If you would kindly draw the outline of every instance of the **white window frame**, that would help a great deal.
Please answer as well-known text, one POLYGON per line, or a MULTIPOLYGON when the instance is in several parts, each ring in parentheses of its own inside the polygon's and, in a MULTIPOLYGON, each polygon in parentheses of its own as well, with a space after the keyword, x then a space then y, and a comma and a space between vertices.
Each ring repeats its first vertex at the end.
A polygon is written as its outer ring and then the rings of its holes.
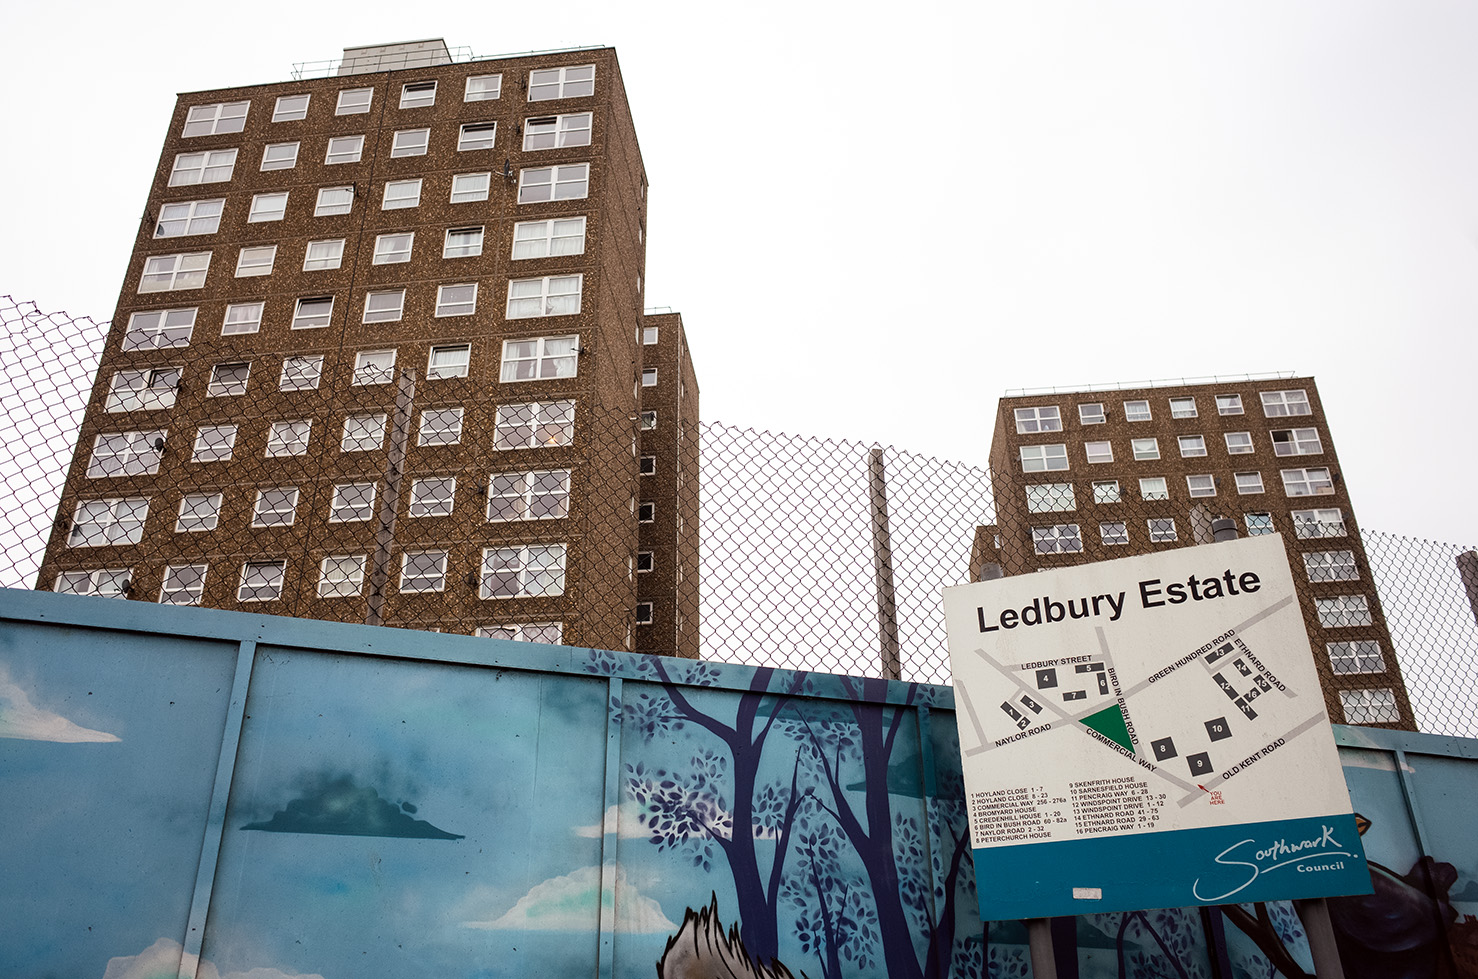
POLYGON ((524 121, 522 149, 526 152, 561 148, 587 146, 591 143, 594 113, 588 112, 567 113, 550 116, 527 117, 524 121))
POLYGON ((460 444, 463 430, 465 412, 462 406, 437 408, 425 408, 421 410, 417 439, 417 446, 436 446, 460 444))
POLYGON ((1025 492, 1028 512, 1034 513, 1076 511, 1074 483, 1040 483, 1026 485, 1025 492))
POLYGON ((282 371, 279 380, 279 391, 316 390, 321 380, 324 355, 290 355, 283 358, 282 371))
POLYGON ((237 602, 250 602, 273 601, 281 598, 285 581, 286 561, 280 560, 248 561, 243 563, 237 591, 237 602))
POLYGON ((1177 419, 1194 418, 1198 417, 1198 410, 1195 398, 1191 397, 1172 397, 1168 399, 1171 419, 1177 419))
POLYGON ((1140 477, 1139 483, 1141 499, 1148 501, 1169 499, 1168 484, 1166 477, 1140 477))
POLYGON ((396 348, 372 350, 357 351, 351 386, 371 386, 391 383, 393 379, 397 353, 396 348))
POLYGON ((530 402, 503 404, 496 407, 493 449, 498 450, 567 446, 573 443, 576 402, 570 399, 545 402, 530 402))
POLYGON ((321 187, 317 193, 314 216, 319 217, 342 215, 351 213, 355 197, 355 192, 353 186, 341 186, 321 187), (347 202, 343 203, 325 202, 326 195, 347 195, 347 202))
POLYGON ((1364 688, 1349 690, 1340 690, 1339 695, 1345 722, 1352 725, 1369 725, 1401 722, 1401 714, 1394 690, 1390 688, 1364 688))
POLYGON ((209 183, 228 182, 233 178, 238 149, 231 148, 178 154, 175 158, 168 183, 170 187, 199 185, 209 183))
POLYGON ((198 307, 141 311, 131 314, 121 345, 122 351, 178 348, 188 346, 194 330, 198 307))
POLYGON ((273 109, 272 123, 300 120, 305 118, 311 102, 311 94, 297 94, 277 97, 273 109), (301 105, 294 104, 301 99, 301 105))
POLYGON ((181 496, 173 532, 180 533, 207 532, 217 528, 224 494, 217 493, 186 493, 181 496))
POLYGON ((203 288, 206 282, 213 252, 208 251, 202 252, 178 253, 146 257, 141 273, 137 293, 142 294, 203 288))
POLYGON ((1372 626, 1374 622, 1367 595, 1361 594, 1315 598, 1316 611, 1321 627, 1328 629, 1333 628, 1364 627, 1372 626))
POLYGON ((1204 435, 1182 435, 1177 437, 1179 450, 1181 458, 1205 457, 1208 453, 1204 435))
POLYGON ((396 290, 379 290, 366 293, 362 322, 367 324, 400 321, 403 317, 405 293, 404 289, 396 290))
POLYGON ((1078 553, 1082 552, 1084 547, 1079 524, 1069 523, 1031 528, 1034 550, 1035 555, 1078 553))
POLYGON ((1217 489, 1214 476, 1210 474, 1192 474, 1186 476, 1188 495, 1192 498, 1208 498, 1217 496, 1217 489))
POLYGON ((207 385, 206 396, 210 398, 215 397, 237 397, 247 393, 252 365, 250 361, 237 361, 220 363, 212 365, 207 385))
POLYGON ((593 95, 596 68, 594 64, 581 65, 531 70, 528 81, 528 102, 537 102, 593 95))
POLYGON ((1241 432, 1231 432, 1223 433, 1228 455, 1249 454, 1255 453, 1255 446, 1250 432, 1243 431, 1241 432))
POLYGON ((1127 523, 1122 521, 1106 521, 1099 524, 1101 543, 1105 546, 1121 546, 1128 545, 1130 541, 1127 530, 1127 523))
POLYGON ((1114 456, 1111 441, 1105 440, 1103 441, 1089 441, 1084 443, 1086 461, 1090 464, 1105 464, 1114 462, 1114 456))
POLYGON ((453 514, 455 502, 456 476, 442 476, 440 477, 425 477, 412 480, 407 516, 411 518, 449 516, 453 514))
POLYGON ((449 199, 451 203, 461 203, 485 201, 489 198, 491 179, 491 172, 475 172, 454 175, 452 179, 451 191, 449 199), (464 186, 459 190, 459 184, 472 186, 464 186), (481 183, 480 188, 474 185, 481 183))
POLYGON ((203 104, 189 107, 181 135, 186 138, 243 132, 251 101, 227 102, 203 104))
POLYGON ((390 155, 391 159, 428 155, 430 128, 418 128, 414 129, 398 130, 393 132, 390 155))
POLYGON ((464 102, 499 100, 501 92, 501 73, 485 75, 470 76, 465 80, 464 91, 464 102))
POLYGON ((485 226, 449 227, 445 233, 442 258, 449 259, 481 256, 483 250, 485 231, 485 226))
POLYGON ((438 379, 464 378, 469 375, 471 345, 465 344, 448 344, 432 346, 428 354, 428 362, 426 376, 427 380, 438 379), (458 353, 458 357, 450 356, 458 353))
POLYGON ((585 250, 586 216, 515 222, 511 259, 519 260, 583 254, 585 250), (570 243, 575 243, 579 247, 572 247, 570 243))
POLYGON ((1153 461, 1161 459, 1157 437, 1141 438, 1131 439, 1131 446, 1132 456, 1135 461, 1153 461))
POLYGON ((278 246, 273 245, 245 246, 240 248, 235 270, 234 277, 256 277, 270 275, 275 267, 275 257, 278 246))
POLYGON ((1052 443, 1019 447, 1019 459, 1024 473, 1058 471, 1068 471, 1070 467, 1065 443, 1052 443))
POLYGON ((382 210, 388 210, 414 208, 419 206, 423 182, 421 177, 386 181, 382 195, 382 210))
POLYGON ((1349 581, 1360 580, 1358 563, 1351 549, 1342 550, 1307 552, 1302 552, 1307 578, 1310 582, 1349 581))
POLYGON ((228 461, 233 458, 235 441, 238 434, 238 424, 223 424, 221 425, 202 425, 197 428, 192 448, 191 463, 202 463, 228 461))
POLYGON ((640 380, 640 386, 644 388, 649 387, 654 387, 658 385, 658 368, 644 368, 641 373, 640 380))
POLYGON ((1264 493, 1265 489, 1261 471, 1248 471, 1234 473, 1237 490, 1239 495, 1252 495, 1264 493))
POLYGON ((484 599, 535 597, 557 597, 564 594, 567 554, 566 546, 560 543, 484 548, 482 556, 479 595, 484 599))
POLYGON ((565 519, 569 516, 572 470, 568 469, 495 472, 490 475, 487 487, 487 501, 484 514, 486 522, 504 522, 565 519))
POLYGON ((1257 536, 1277 532, 1273 520, 1272 514, 1268 512, 1249 512, 1244 514, 1244 521, 1247 528, 1248 536, 1257 536))
POLYGON ((52 588, 54 593, 113 598, 125 597, 131 585, 132 573, 130 568, 102 569, 63 572, 57 575, 52 588))
POLYGON ((552 621, 479 626, 474 633, 477 637, 555 645, 562 643, 562 622, 552 621))
POLYGON ((317 597, 321 599, 327 598, 358 597, 362 594, 366 567, 366 555, 329 555, 321 558, 317 587, 317 597))
POLYGON ((511 383, 569 378, 577 376, 579 355, 579 334, 535 337, 504 341, 499 379, 501 383, 511 383))
POLYGON ((208 565, 204 563, 166 566, 162 579, 158 603, 165 605, 198 606, 202 600, 208 565))
POLYGON ((431 106, 435 104, 438 84, 436 80, 423 80, 415 82, 408 82, 403 84, 398 108, 405 109, 431 106))
POLYGON ((639 626, 650 625, 654 624, 654 602, 649 600, 637 602, 634 609, 634 623, 639 626))
POLYGON ((296 299, 294 314, 290 329, 295 330, 326 328, 331 324, 334 307, 334 296, 325 296, 303 297, 296 299))
POLYGON ((1122 490, 1118 479, 1096 481, 1092 482, 1093 500, 1094 504, 1110 504, 1122 502, 1122 490))
POLYGON ((494 149, 496 140, 497 121, 475 121, 462 124, 459 129, 457 148, 457 152, 465 152, 488 151, 494 149))
POLYGON ((218 232, 225 202, 224 198, 162 204, 155 224, 154 239, 159 239, 213 234, 218 232), (166 226, 179 225, 178 231, 166 226))
POLYGON ((296 511, 300 495, 297 487, 274 487, 261 489, 257 491, 253 507, 251 524, 252 528, 266 528, 291 526, 295 523, 296 511))
POLYGON ((1316 468, 1286 469, 1280 472, 1286 496, 1291 498, 1330 495, 1334 493, 1333 483, 1330 471, 1327 467, 1314 467, 1316 468))
POLYGON ((474 282, 443 285, 438 286, 434 317, 457 317, 474 315, 476 311, 478 288, 478 284, 474 282))
POLYGON ((1082 403, 1077 406, 1078 410, 1080 425, 1106 424, 1106 416, 1102 402, 1082 403))
POLYGON ((656 410, 647 410, 641 412, 639 416, 639 430, 644 431, 655 430, 658 426, 658 414, 656 410))
POLYGON ((334 486, 329 508, 328 523, 352 523, 369 521, 374 519, 378 494, 378 481, 340 483, 334 486))
POLYGON ((447 578, 448 551, 440 548, 403 551, 400 575, 397 589, 402 594, 440 593, 445 591, 447 578))
POLYGON ((263 172, 295 168, 300 150, 300 141, 295 141, 289 142, 266 144, 263 149, 263 153, 259 170, 263 172))
POLYGON ((76 502, 67 538, 67 548, 79 548, 138 544, 141 540, 151 501, 147 496, 82 500, 76 502))
POLYGON ((583 273, 576 273, 532 278, 514 279, 509 280, 505 316, 507 320, 557 316, 578 315, 581 311, 583 296, 583 273))
POLYGON ((1063 427, 1059 405, 1045 405, 1018 408, 1014 409, 1016 432, 1020 434, 1034 434, 1061 431, 1063 427))
POLYGON ((364 134, 357 134, 330 137, 327 143, 324 165, 341 165, 361 162, 365 139, 364 134))
POLYGON ((589 193, 590 163, 571 163, 535 168, 525 168, 520 171, 517 204, 543 203, 585 199, 589 193))
POLYGON ((90 478, 108 478, 116 476, 157 475, 168 430, 155 429, 99 433, 95 438, 86 474, 90 478))
POLYGON ((1129 422, 1140 422, 1152 420, 1152 412, 1150 402, 1146 400, 1123 401, 1124 419, 1129 422))
POLYGON ((1305 389, 1287 389, 1287 390, 1259 392, 1265 418, 1302 416, 1309 415, 1313 412, 1305 389))
POLYGON ((176 367, 117 370, 110 380, 109 388, 104 407, 104 412, 111 413, 166 409, 175 405, 183 369, 176 367))
POLYGON ((374 91, 373 87, 364 88, 346 89, 339 90, 336 104, 335 115, 365 114, 370 112, 374 91))
POLYGON ((345 243, 345 239, 326 239, 310 241, 306 244, 303 271, 319 271, 339 269, 342 265, 345 243))
POLYGON ((312 419, 293 419, 272 422, 269 427, 268 437, 264 454, 265 458, 279 458, 305 455, 311 438, 312 419))
POLYGON ((647 551, 638 551, 635 556, 634 569, 637 574, 651 573, 654 569, 655 553, 649 550, 647 551))
POLYGON ((1275 455, 1281 457, 1323 454, 1322 441, 1317 428, 1306 428, 1279 430, 1270 430, 1269 436, 1275 455))
POLYGON ((659 342, 659 327, 651 326, 641 328, 641 341, 642 345, 657 345, 659 342))
POLYGON ((1348 533, 1342 511, 1337 508, 1292 510, 1290 514, 1297 539, 1320 539, 1347 536, 1348 533))
POLYGON ((237 303, 228 304, 224 313, 221 332, 222 336, 253 334, 259 332, 264 312, 264 301, 237 303))
POLYGON ((341 453, 367 452, 380 450, 384 445, 388 419, 386 412, 355 414, 346 416, 342 427, 340 447, 341 453))
POLYGON ((1219 416, 1242 415, 1244 410, 1240 394, 1215 395, 1215 400, 1219 416))
POLYGON ((1178 541, 1178 532, 1173 518, 1148 518, 1147 523, 1150 543, 1168 543, 1178 541))
POLYGON ((372 264, 377 265, 406 263, 412 260, 415 232, 395 232, 377 235, 373 255, 372 264))
POLYGON ((637 517, 639 523, 647 524, 655 522, 657 505, 655 501, 643 501, 637 505, 637 517))

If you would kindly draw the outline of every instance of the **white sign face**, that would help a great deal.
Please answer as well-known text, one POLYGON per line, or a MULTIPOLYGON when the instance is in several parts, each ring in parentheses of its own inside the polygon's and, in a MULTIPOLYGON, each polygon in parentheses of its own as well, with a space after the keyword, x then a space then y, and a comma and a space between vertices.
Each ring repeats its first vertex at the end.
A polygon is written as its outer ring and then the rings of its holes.
POLYGON ((1282 540, 1268 535, 945 589, 944 597, 972 843, 981 885, 982 917, 988 920, 1369 892, 1369 879, 1282 540))

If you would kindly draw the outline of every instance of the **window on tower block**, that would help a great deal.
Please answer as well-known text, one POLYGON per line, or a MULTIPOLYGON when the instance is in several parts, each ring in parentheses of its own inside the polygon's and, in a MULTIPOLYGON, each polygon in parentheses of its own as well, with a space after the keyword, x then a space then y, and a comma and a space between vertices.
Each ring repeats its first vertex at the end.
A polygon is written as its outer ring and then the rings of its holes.
POLYGON ((361 88, 359 89, 341 90, 338 94, 336 109, 336 115, 361 114, 369 112, 374 88, 361 88))
POLYGON ((137 544, 141 540, 150 500, 142 497, 129 497, 79 501, 75 506, 71 528, 67 540, 68 547, 90 547, 126 544, 137 544))
POLYGON ((510 280, 505 318, 516 319, 549 316, 575 315, 581 311, 583 275, 576 274, 510 280))
POLYGON ((341 267, 345 243, 345 239, 310 241, 305 249, 304 271, 313 271, 337 269, 341 267))
POLYGON ((1067 470, 1069 466, 1065 444, 1047 444, 1045 445, 1021 446, 1019 450, 1021 464, 1024 472, 1056 471, 1067 470))
POLYGON ((400 593, 417 593, 440 592, 445 590, 448 552, 440 549, 407 551, 403 553, 399 589, 400 593))
POLYGON ((194 106, 189 109, 182 133, 183 137, 191 137, 234 133, 243 131, 250 103, 246 101, 221 103, 194 106))
POLYGON ((587 112, 525 119, 523 149, 527 151, 590 145, 591 139, 592 113, 587 112))
POLYGON ((560 401, 508 404, 497 406, 495 421, 494 450, 505 450, 570 445, 573 439, 575 406, 573 399, 560 401))
POLYGON ((523 204, 563 200, 582 199, 588 197, 589 181, 589 163, 579 163, 521 170, 517 202, 523 204))
POLYGON ((412 482, 410 504, 407 512, 409 517, 423 517, 450 516, 453 511, 455 495, 455 477, 446 476, 417 479, 412 482))
POLYGON ((392 379, 396 356, 396 349, 383 350, 361 351, 357 354, 352 382, 356 386, 365 386, 389 383, 392 379))
POLYGON ((1078 524, 1062 524, 1046 527, 1032 527, 1032 533, 1035 553, 1040 555, 1047 554, 1079 552, 1083 550, 1083 544, 1078 524))
POLYGON ((522 597, 557 596, 564 594, 566 549, 562 544, 492 548, 483 550, 480 597, 487 599, 522 597))
POLYGON ((1124 401, 1125 420, 1134 422, 1151 420, 1152 416, 1149 402, 1146 400, 1124 401))
POLYGON ((1346 723, 1354 725, 1389 723, 1398 723, 1401 718, 1394 692, 1390 687, 1338 691, 1346 723))
POLYGON ((163 409, 174 406, 181 376, 181 369, 173 367, 137 370, 122 370, 115 372, 111 380, 104 410, 108 413, 163 409))
POLYGON ((231 181, 238 152, 235 148, 192 153, 183 153, 176 156, 169 181, 170 187, 231 181))
POLYGON ((1017 408, 1013 411, 1015 415, 1016 430, 1018 434, 1062 431, 1062 424, 1059 407, 1055 406, 1039 406, 1035 407, 1017 408))
POLYGON ((165 442, 166 430, 147 430, 99 434, 96 438, 86 474, 90 478, 157 474, 165 442))
POLYGON ((1260 396, 1266 418, 1307 415, 1312 413, 1305 389, 1295 389, 1293 390, 1262 392, 1260 396))
POLYGON ((213 234, 218 230, 225 199, 213 199, 162 205, 155 227, 154 238, 160 238, 213 234))
POLYGON ((321 560, 317 592, 319 598, 356 597, 362 592, 366 561, 366 555, 334 555, 325 557, 321 560))
POLYGON ((146 258, 137 291, 142 294, 166 291, 174 291, 200 288, 204 286, 213 252, 206 252, 163 255, 146 258))
POLYGON ((514 227, 512 258, 516 260, 582 254, 585 247, 586 217, 579 217, 519 222, 514 227))
POLYGON ((382 210, 413 208, 419 205, 422 186, 422 180, 419 178, 387 182, 384 189, 382 200, 382 210))
POLYGON ((529 76, 528 91, 528 101, 532 102, 592 95, 594 90, 595 65, 582 65, 532 71, 529 76))
POLYGON ((269 171, 295 168, 299 151, 300 143, 296 142, 269 144, 264 147, 260 170, 269 171))
POLYGON ((286 560, 247 562, 243 564, 237 594, 238 602, 272 601, 281 597, 286 567, 286 560))
POLYGON ((277 98, 272 119, 273 123, 288 121, 300 120, 306 117, 311 97, 308 93, 302 95, 282 96, 277 98))
POLYGON ((433 346, 429 354, 427 372, 427 380, 463 377, 468 375, 470 359, 470 344, 433 346))
POLYGON ((403 109, 421 107, 434 105, 436 98, 437 82, 433 80, 403 84, 399 107, 403 109))
POLYGON ((424 155, 428 152, 429 138, 429 128, 395 131, 392 138, 391 157, 397 158, 424 155))
POLYGON ((131 314, 120 349, 124 351, 171 348, 188 346, 192 334, 197 312, 196 307, 187 309, 157 310, 131 314))
POLYGON ((1082 425, 1100 424, 1107 423, 1103 403, 1085 403, 1078 406, 1080 421, 1082 425))
POLYGON ((571 377, 576 376, 578 363, 578 335, 570 335, 504 341, 500 378, 502 382, 527 381, 571 377))
POLYGON ((493 473, 489 480, 486 519, 491 522, 562 519, 568 516, 571 470, 563 470, 493 473))
POLYGON ((489 75, 471 76, 466 79, 464 93, 464 102, 496 100, 500 97, 501 83, 501 74, 491 74, 489 75))
POLYGON ((186 565, 172 565, 166 566, 162 581, 159 599, 160 604, 180 605, 191 606, 200 604, 203 594, 204 584, 208 566, 203 563, 186 565))
POLYGON ((478 286, 475 282, 466 284, 446 285, 438 287, 435 317, 471 316, 475 313, 478 286))
POLYGON ((464 124, 460 127, 457 151, 462 152, 484 150, 490 150, 494 147, 496 134, 497 122, 477 122, 464 124))

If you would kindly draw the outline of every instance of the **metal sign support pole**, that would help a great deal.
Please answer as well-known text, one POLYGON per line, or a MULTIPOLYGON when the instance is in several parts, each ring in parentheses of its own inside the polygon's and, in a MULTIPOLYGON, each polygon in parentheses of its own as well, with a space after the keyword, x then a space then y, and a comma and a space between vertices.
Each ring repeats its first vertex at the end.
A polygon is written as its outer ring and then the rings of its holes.
POLYGON ((1308 936, 1316 979, 1344 979, 1344 974, 1326 901, 1322 898, 1297 900, 1293 902, 1308 936))
POLYGON ((1025 920, 1028 936, 1033 979, 1058 979, 1051 926, 1051 919, 1043 918, 1025 920))

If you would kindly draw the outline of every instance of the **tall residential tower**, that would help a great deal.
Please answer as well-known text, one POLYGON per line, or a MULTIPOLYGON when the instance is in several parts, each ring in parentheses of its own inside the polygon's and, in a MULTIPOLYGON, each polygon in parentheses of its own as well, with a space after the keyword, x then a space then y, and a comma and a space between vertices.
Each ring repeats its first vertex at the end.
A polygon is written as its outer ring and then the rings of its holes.
POLYGON ((337 75, 180 95, 169 127, 37 586, 61 591, 689 656, 697 656, 697 385, 679 315, 643 316, 647 179, 613 48, 592 48, 495 59, 457 58, 439 40, 347 49, 337 75))

